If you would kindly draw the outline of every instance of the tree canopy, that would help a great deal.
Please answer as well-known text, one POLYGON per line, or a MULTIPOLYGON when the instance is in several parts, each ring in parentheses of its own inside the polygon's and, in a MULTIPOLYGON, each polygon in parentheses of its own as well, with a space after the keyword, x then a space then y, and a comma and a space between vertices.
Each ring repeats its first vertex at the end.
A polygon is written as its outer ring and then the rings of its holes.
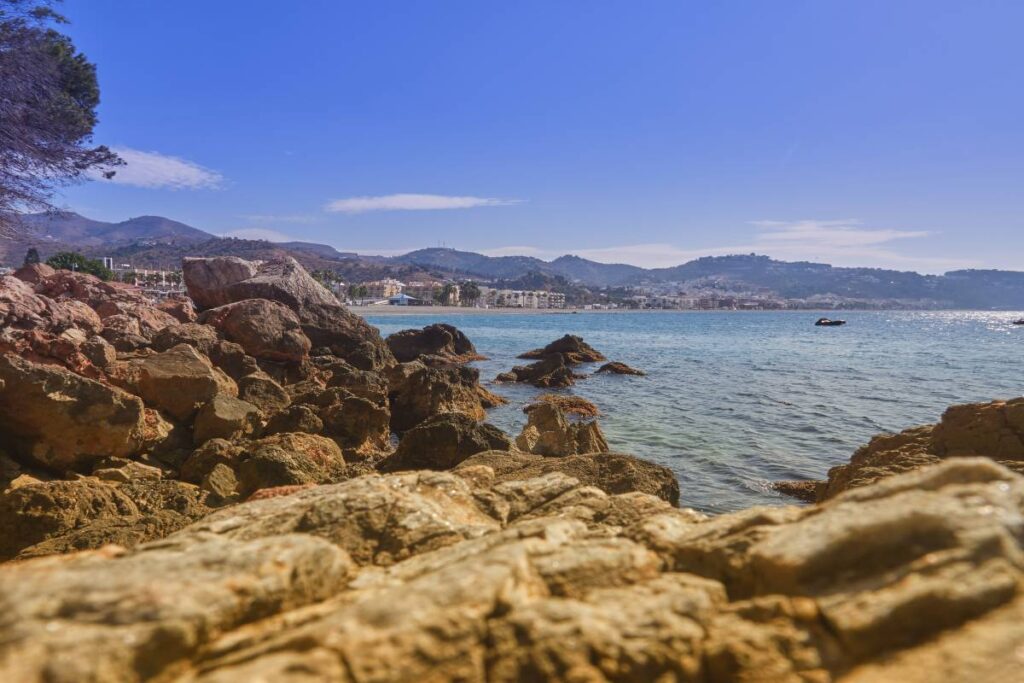
POLYGON ((51 209, 50 198, 55 187, 82 179, 92 169, 106 170, 109 175, 120 161, 106 146, 92 146, 92 134, 97 121, 96 109, 99 103, 99 87, 94 66, 75 48, 70 39, 52 27, 67 22, 54 11, 55 0, 0 0, 0 159, 0 230, 9 228, 15 212, 28 209, 51 209))
POLYGON ((101 261, 94 259, 90 259, 76 252, 60 252, 46 260, 46 264, 56 269, 70 270, 94 275, 105 281, 112 279, 113 273, 110 269, 106 268, 101 261))

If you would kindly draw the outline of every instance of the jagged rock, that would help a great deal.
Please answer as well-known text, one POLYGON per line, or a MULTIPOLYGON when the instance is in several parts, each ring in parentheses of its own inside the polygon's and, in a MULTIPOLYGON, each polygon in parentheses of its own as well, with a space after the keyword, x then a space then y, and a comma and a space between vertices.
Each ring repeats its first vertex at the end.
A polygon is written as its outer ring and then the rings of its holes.
POLYGON ((170 315, 181 323, 189 323, 193 322, 197 319, 197 315, 194 306, 188 298, 169 298, 159 302, 156 306, 157 309, 170 315))
POLYGON ((185 483, 153 477, 135 477, 116 483, 86 476, 75 481, 48 481, 7 490, 0 495, 0 559, 32 557, 100 547, 110 543, 128 546, 162 537, 183 527, 209 512, 202 493, 195 487, 185 483))
POLYGON ((946 410, 939 424, 912 428, 897 434, 885 434, 874 437, 869 443, 855 452, 848 463, 830 469, 827 483, 818 488, 818 501, 827 500, 848 489, 866 485, 892 475, 915 470, 951 457, 976 456, 988 457, 1018 471, 1024 471, 1024 397, 1015 400, 953 406, 946 410))
POLYGON ((164 352, 119 363, 117 368, 110 371, 112 381, 123 388, 139 396, 149 405, 165 411, 177 420, 190 420, 202 405, 220 394, 237 396, 237 385, 191 345, 179 344, 164 352))
POLYGON ((387 472, 420 469, 446 470, 454 467, 471 455, 484 451, 508 451, 511 447, 511 441, 502 431, 492 425, 479 422, 465 415, 456 413, 447 413, 434 416, 422 422, 404 434, 395 452, 380 463, 379 470, 387 472))
POLYGON ((27 283, 34 285, 55 274, 56 270, 47 264, 41 263, 26 264, 19 268, 14 273, 14 277, 27 283))
POLYGON ((572 386, 578 377, 567 364, 563 355, 557 353, 546 356, 541 360, 526 366, 515 366, 511 371, 499 374, 495 380, 499 382, 517 382, 528 383, 539 388, 561 388, 572 386))
POLYGON ((0 355, 0 434, 5 447, 48 468, 58 471, 79 467, 104 456, 128 456, 134 454, 142 444, 144 428, 144 406, 140 399, 122 391, 79 376, 62 368, 35 364, 9 354, 0 355))
POLYGON ((528 421, 516 441, 517 448, 525 452, 548 456, 562 456, 586 453, 606 452, 610 449, 596 420, 584 421, 570 421, 558 405, 549 402, 537 403, 528 412, 528 421))
POLYGON ((315 349, 324 349, 361 369, 372 370, 384 368, 394 364, 394 359, 377 330, 342 306, 335 297, 312 278, 294 259, 287 257, 256 265, 233 257, 185 259, 183 263, 184 280, 190 294, 201 310, 249 299, 265 299, 282 303, 297 314, 305 334, 315 349))
POLYGON ((184 258, 182 264, 183 279, 191 299, 201 311, 237 301, 228 292, 228 287, 254 276, 258 270, 256 264, 237 257, 227 257, 213 258, 184 258))
POLYGON ((199 318, 201 322, 210 325, 223 333, 228 340, 240 344, 246 353, 256 358, 285 362, 300 362, 308 356, 311 344, 301 329, 298 317, 292 310, 280 303, 263 299, 248 299, 205 311, 199 318))
POLYGON ((262 371, 240 377, 237 381, 239 398, 256 406, 265 413, 270 413, 282 410, 290 404, 291 398, 285 389, 262 371))
POLYGON ((447 413, 460 413, 474 420, 483 420, 486 414, 481 398, 479 382, 479 373, 474 367, 454 366, 440 368, 428 367, 418 362, 400 364, 389 374, 391 414, 391 428, 398 433, 408 430, 431 416, 447 413))
POLYGON ((529 413, 540 405, 545 404, 552 404, 566 414, 586 418, 598 417, 601 413, 597 405, 583 397, 567 394, 546 393, 538 397, 533 402, 523 407, 523 413, 529 413))
POLYGON ((392 353, 399 362, 407 362, 421 360, 423 356, 435 356, 444 362, 461 363, 478 360, 486 360, 477 351, 467 336, 452 325, 440 323, 429 325, 421 329, 410 329, 397 332, 387 337, 386 341, 392 353))
POLYGON ((268 435, 285 432, 299 432, 315 434, 323 433, 324 425, 318 414, 318 409, 314 406, 303 404, 293 404, 271 416, 264 428, 264 433, 268 435))
POLYGON ((638 492, 655 496, 675 506, 679 504, 680 492, 678 483, 670 469, 629 455, 613 453, 591 453, 554 458, 525 453, 500 452, 481 452, 463 460, 453 471, 458 475, 468 468, 488 466, 493 470, 496 482, 512 482, 547 475, 551 473, 562 473, 586 485, 596 487, 609 494, 619 494, 638 492))
POLYGON ((98 368, 105 369, 111 366, 117 360, 117 353, 115 348, 101 336, 95 335, 82 344, 80 348, 81 352, 98 368))
POLYGON ((826 482, 807 480, 783 480, 771 482, 770 486, 774 490, 784 495, 806 502, 812 503, 816 501, 818 488, 826 482))
POLYGON ((357 369, 342 360, 334 359, 324 369, 331 374, 326 383, 327 388, 342 388, 352 394, 372 401, 376 403, 386 403, 388 394, 388 382, 380 373, 357 369))
POLYGON ((164 473, 160 467, 122 458, 107 458, 97 462, 92 472, 92 476, 104 481, 124 483, 136 480, 142 480, 163 479, 164 473))
POLYGON ((987 461, 959 459, 852 491, 814 508, 762 508, 706 519, 637 493, 610 495, 555 472, 532 479, 478 485, 448 472, 363 477, 336 485, 274 491, 274 496, 224 508, 154 544, 3 565, 0 575, 0 680, 177 680, 204 683, 257 680, 400 681, 416 680, 745 681, 1010 681, 1020 668, 1018 648, 1024 632, 1020 527, 1024 479, 987 461))
POLYGON ((563 356, 566 364, 573 365, 585 363, 598 362, 606 360, 604 356, 588 344, 579 336, 568 334, 540 349, 536 349, 522 354, 518 357, 524 359, 543 359, 554 354, 559 354, 563 356))
POLYGON ((322 436, 302 433, 282 433, 263 438, 246 446, 235 467, 241 495, 245 497, 260 489, 288 485, 333 483, 347 478, 348 474, 343 454, 335 442, 322 436))
POLYGON ((193 427, 193 440, 198 445, 214 438, 219 438, 232 440, 242 438, 257 431, 261 423, 261 413, 256 406, 228 395, 217 395, 201 407, 197 413, 193 427))
POLYGON ((607 373, 623 375, 646 376, 645 372, 633 368, 621 362, 611 362, 603 365, 595 372, 600 373, 607 373))
POLYGON ((332 438, 342 449, 349 460, 373 460, 390 451, 390 411, 386 405, 353 395, 341 395, 338 401, 325 406, 317 414, 323 425, 321 433, 332 438))
POLYGON ((255 358, 246 354, 241 345, 220 339, 212 326, 196 323, 187 323, 169 327, 155 334, 152 339, 152 348, 158 351, 165 351, 180 344, 187 344, 194 347, 201 353, 209 358, 212 363, 236 381, 240 378, 260 371, 255 358))

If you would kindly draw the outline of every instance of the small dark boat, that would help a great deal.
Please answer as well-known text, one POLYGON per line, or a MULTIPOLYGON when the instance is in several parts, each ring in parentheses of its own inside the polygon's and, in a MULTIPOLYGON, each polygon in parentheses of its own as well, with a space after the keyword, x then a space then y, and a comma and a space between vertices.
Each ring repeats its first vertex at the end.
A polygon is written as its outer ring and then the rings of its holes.
POLYGON ((1024 319, 1020 319, 1013 321, 1013 323, 1011 324, 1018 325, 1024 325, 1024 319))
POLYGON ((839 326, 847 324, 845 320, 834 320, 827 318, 819 318, 815 323, 816 326, 839 326))

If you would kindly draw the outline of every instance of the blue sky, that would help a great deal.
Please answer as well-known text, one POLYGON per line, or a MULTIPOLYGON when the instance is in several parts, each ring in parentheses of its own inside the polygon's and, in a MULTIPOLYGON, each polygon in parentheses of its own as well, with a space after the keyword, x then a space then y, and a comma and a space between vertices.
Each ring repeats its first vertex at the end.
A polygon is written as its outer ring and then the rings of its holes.
POLYGON ((129 163, 112 182, 94 182, 65 191, 61 203, 90 217, 113 221, 144 214, 164 215, 218 234, 303 239, 367 253, 394 253, 437 244, 495 254, 522 253, 548 258, 569 252, 602 261, 667 266, 701 255, 757 251, 782 258, 938 272, 960 267, 1024 268, 1024 3, 1015 1, 788 1, 484 2, 474 1, 272 2, 67 0, 71 36, 98 66, 103 98, 96 141, 118 148, 129 163))

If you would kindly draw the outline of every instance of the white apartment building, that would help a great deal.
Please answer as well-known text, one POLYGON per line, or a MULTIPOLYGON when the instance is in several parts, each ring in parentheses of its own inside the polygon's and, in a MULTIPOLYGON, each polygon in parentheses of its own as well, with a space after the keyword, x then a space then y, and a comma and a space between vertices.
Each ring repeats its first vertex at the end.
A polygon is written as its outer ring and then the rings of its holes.
POLYGON ((561 293, 532 290, 522 290, 500 289, 485 287, 480 287, 481 295, 480 300, 490 307, 507 308, 549 309, 565 308, 565 295, 561 293))

